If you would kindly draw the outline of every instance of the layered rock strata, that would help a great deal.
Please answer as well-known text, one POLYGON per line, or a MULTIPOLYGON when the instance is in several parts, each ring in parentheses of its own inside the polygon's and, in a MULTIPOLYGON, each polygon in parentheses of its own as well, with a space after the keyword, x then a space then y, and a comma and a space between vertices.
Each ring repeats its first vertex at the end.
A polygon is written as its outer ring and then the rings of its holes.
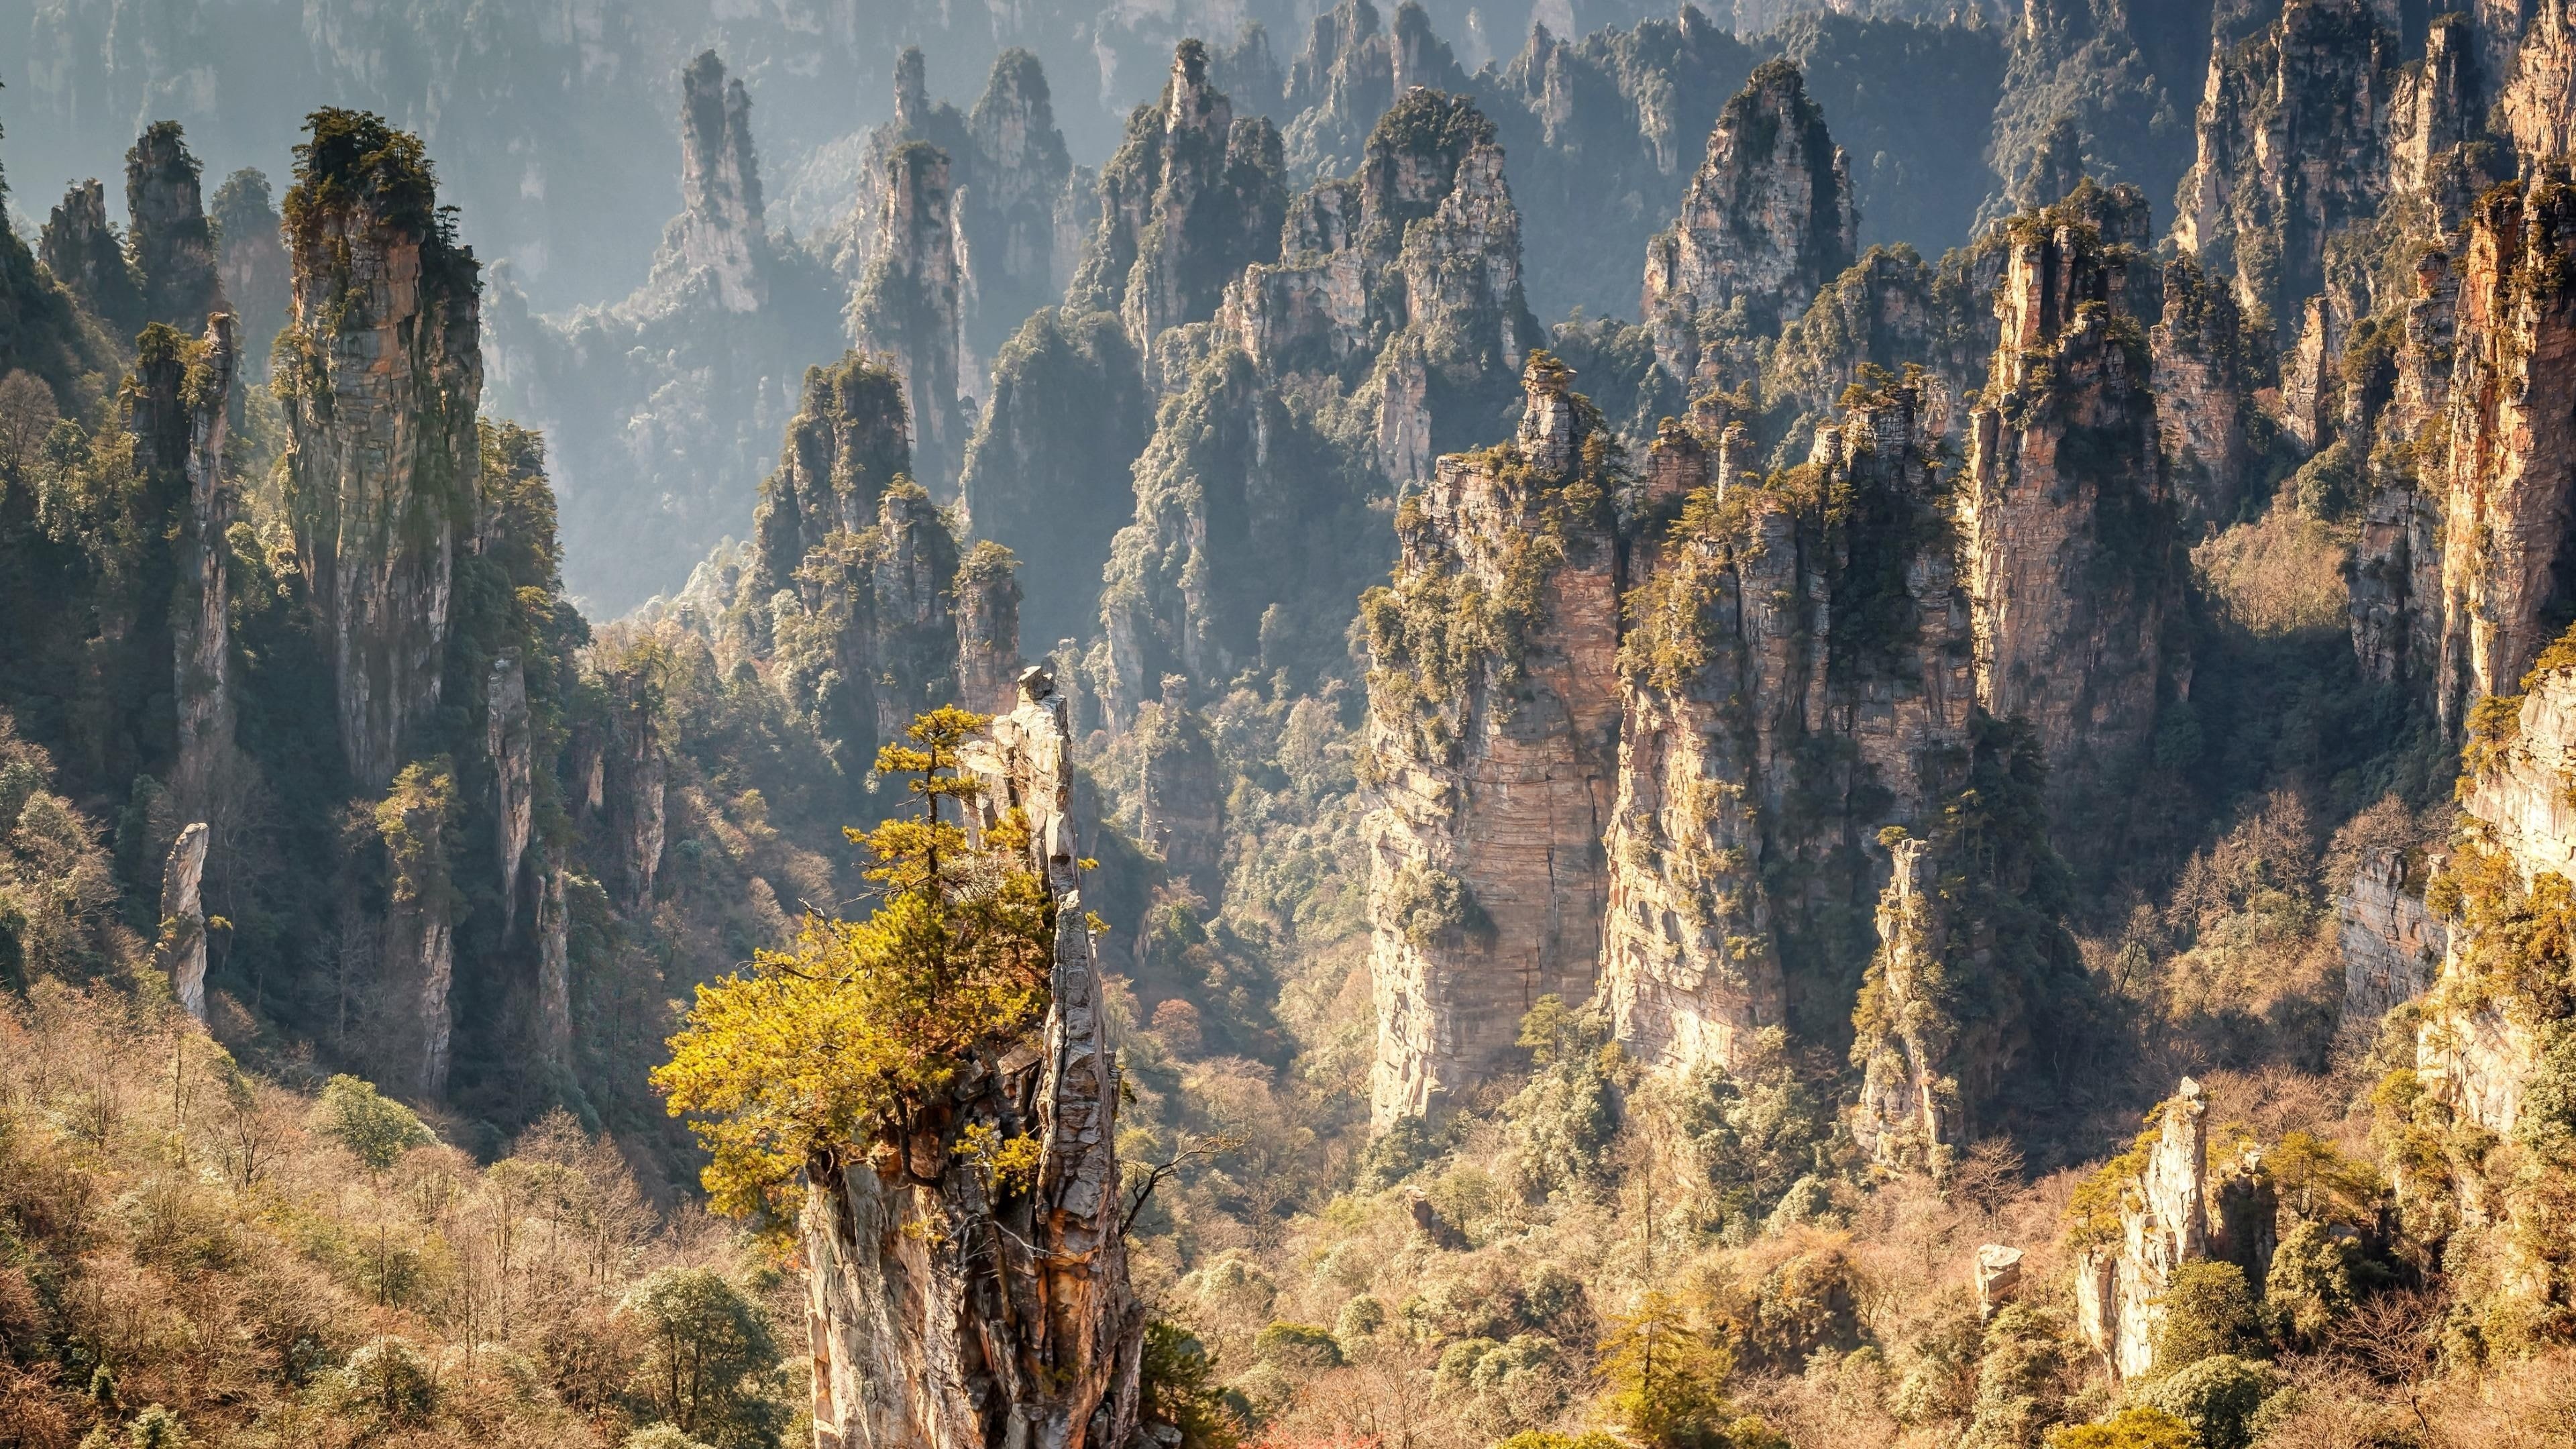
POLYGON ((2051 768, 2076 779, 2133 749, 2151 729, 2172 668, 2164 658, 2166 614, 2176 606, 2179 584, 2174 506, 2166 485, 2150 350, 2135 311, 2153 276, 2130 247, 2107 240, 2098 227, 2053 209, 2014 220, 2007 273, 1994 302, 2002 333, 1983 399, 1971 412, 1957 514, 1970 594, 1975 601, 1978 701, 1995 718, 2028 718, 2051 768))
POLYGON ((1117 1147, 1118 1061, 1082 898, 1067 704, 1044 669, 1023 676, 1018 707, 997 719, 969 762, 983 791, 971 810, 973 827, 989 832, 1015 809, 1027 818, 1028 863, 1048 885, 1056 931, 1049 1012, 1041 1035, 974 1063, 954 1090, 888 1151, 814 1159, 800 1225, 814 1343, 813 1420, 822 1449, 996 1443, 1063 1449, 1124 1445, 1136 1433, 1143 1312, 1128 1286, 1117 1147), (1025 1188, 1001 1182, 957 1149, 968 1128, 1037 1139, 1040 1161, 1025 1188))
POLYGON ((1409 501, 1397 521, 1402 555, 1392 589, 1373 591, 1361 605, 1371 658, 1369 746, 1381 806, 1370 815, 1372 966, 1380 1039, 1372 1097, 1378 1123, 1428 1111, 1495 1068, 1515 1046, 1519 1020, 1542 995, 1580 1001, 1592 992, 1609 884, 1601 843, 1612 809, 1617 766, 1620 552, 1599 463, 1599 418, 1545 355, 1532 358, 1518 441, 1483 454, 1443 457, 1427 490, 1409 501), (1462 653, 1455 645, 1482 633, 1501 647, 1462 653))
POLYGON ((1814 979, 1813 958, 1837 954, 1810 919, 1871 884, 1848 876, 1864 840, 1886 823, 1917 823, 1949 781, 1975 705, 1968 601, 1956 571, 1934 463, 1940 440, 1922 422, 1915 390, 1885 391, 1819 433, 1808 464, 1771 483, 1743 476, 1743 429, 1710 446, 1679 426, 1659 438, 1647 464, 1649 499, 1679 504, 1679 518, 1630 546, 1617 803, 1606 844, 1612 867, 1601 981, 1621 1041, 1657 1064, 1734 1066, 1755 1032, 1787 1022, 1794 959, 1811 1020, 1843 1009, 1847 984, 1814 979), (1776 900, 1767 882, 1793 861, 1812 884, 1776 900), (1818 767, 1813 741, 1835 740, 1848 764, 1818 767))

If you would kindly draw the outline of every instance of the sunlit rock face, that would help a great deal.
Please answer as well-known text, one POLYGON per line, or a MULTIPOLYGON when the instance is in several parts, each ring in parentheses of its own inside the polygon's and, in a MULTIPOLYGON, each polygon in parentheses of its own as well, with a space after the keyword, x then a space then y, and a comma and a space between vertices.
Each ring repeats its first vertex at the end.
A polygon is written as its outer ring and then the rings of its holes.
POLYGON ((1721 113, 1674 227, 1649 243, 1639 310, 1656 334, 1658 358, 1674 377, 1690 378, 1699 366, 1699 323, 1741 305, 1760 331, 1801 310, 1823 286, 1852 264, 1857 252, 1857 223, 1847 157, 1834 144, 1796 66, 1775 61, 1763 66, 1721 113))
POLYGON ((881 1149, 814 1160, 800 1224, 814 1343, 813 1422, 823 1449, 927 1449, 964 1443, 1015 1443, 1039 1449, 1124 1445, 1135 1432, 1144 1312, 1128 1285, 1115 1128, 1120 1090, 1114 1038, 1079 887, 1082 847, 1072 811, 1074 780, 1067 702, 1043 668, 1023 675, 1016 707, 997 719, 968 761, 982 789, 970 828, 989 831, 1016 810, 1025 816, 1029 861, 1053 893, 1057 927, 1048 1018, 1038 1038, 975 1066, 939 1106, 881 1149), (1042 1156, 1026 1187, 1002 1185, 958 1145, 969 1129, 1036 1138, 1042 1156))

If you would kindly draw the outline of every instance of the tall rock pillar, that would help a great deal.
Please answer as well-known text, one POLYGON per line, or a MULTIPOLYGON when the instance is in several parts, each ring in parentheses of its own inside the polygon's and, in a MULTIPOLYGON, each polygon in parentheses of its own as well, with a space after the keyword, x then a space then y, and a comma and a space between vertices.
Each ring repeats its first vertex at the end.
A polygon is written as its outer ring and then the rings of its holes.
POLYGON ((812 1161, 800 1230, 809 1276, 816 1449, 940 1449, 980 1443, 1039 1449, 1119 1449, 1136 1432, 1143 1311, 1128 1286, 1115 1132, 1119 1077, 1106 1005, 1082 902, 1067 702, 1041 666, 1024 672, 1017 704, 969 754, 982 791, 969 826, 981 835, 1018 808, 1028 821, 1029 867, 1041 874, 1053 900, 1056 929, 1049 1013, 1041 1036, 980 1067, 953 1093, 943 1126, 926 1126, 891 1153, 812 1161), (967 1127, 1036 1138, 1041 1158, 1026 1188, 999 1186, 955 1145, 967 1127))
POLYGON ((285 208, 293 272, 293 320, 282 341, 280 386, 287 424, 287 491, 298 554, 332 664, 344 762, 359 787, 379 791, 393 779, 440 700, 455 550, 475 517, 479 463, 476 418, 482 375, 477 263, 439 217, 432 169, 419 143, 364 112, 319 111, 285 208))

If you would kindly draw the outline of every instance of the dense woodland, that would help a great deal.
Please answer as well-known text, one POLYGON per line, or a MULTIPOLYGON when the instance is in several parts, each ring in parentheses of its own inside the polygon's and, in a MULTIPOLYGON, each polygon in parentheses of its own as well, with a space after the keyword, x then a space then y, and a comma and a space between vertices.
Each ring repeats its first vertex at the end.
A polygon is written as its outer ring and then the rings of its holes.
POLYGON ((557 11, 18 5, 29 63, 0 77, 0 1446, 458 1445, 822 1449, 2431 1449, 2576 1443, 2576 12, 2362 0, 1484 9, 1329 7, 557 11))

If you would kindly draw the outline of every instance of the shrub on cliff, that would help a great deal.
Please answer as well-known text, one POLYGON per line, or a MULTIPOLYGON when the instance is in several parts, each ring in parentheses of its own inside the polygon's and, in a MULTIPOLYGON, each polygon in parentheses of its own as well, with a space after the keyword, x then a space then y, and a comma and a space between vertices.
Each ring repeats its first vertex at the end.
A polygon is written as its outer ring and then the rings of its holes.
POLYGON ((674 1115, 698 1113, 691 1125, 712 1156, 702 1178, 718 1211, 755 1218, 771 1236, 787 1232, 801 1199, 805 1164, 816 1153, 862 1156, 883 1133, 907 1133, 916 1114, 955 1079, 977 1049, 1025 1036, 1046 1012, 1056 908, 1042 881, 1017 862, 1026 827, 1015 817, 979 850, 939 813, 939 801, 972 799, 979 787, 958 771, 960 748, 989 721, 963 710, 943 708, 918 717, 906 732, 915 745, 883 747, 876 766, 880 777, 907 779, 924 813, 851 834, 877 861, 866 873, 883 891, 878 909, 863 922, 809 916, 790 950, 758 952, 751 969, 703 986, 666 1063, 652 1074, 674 1115))

